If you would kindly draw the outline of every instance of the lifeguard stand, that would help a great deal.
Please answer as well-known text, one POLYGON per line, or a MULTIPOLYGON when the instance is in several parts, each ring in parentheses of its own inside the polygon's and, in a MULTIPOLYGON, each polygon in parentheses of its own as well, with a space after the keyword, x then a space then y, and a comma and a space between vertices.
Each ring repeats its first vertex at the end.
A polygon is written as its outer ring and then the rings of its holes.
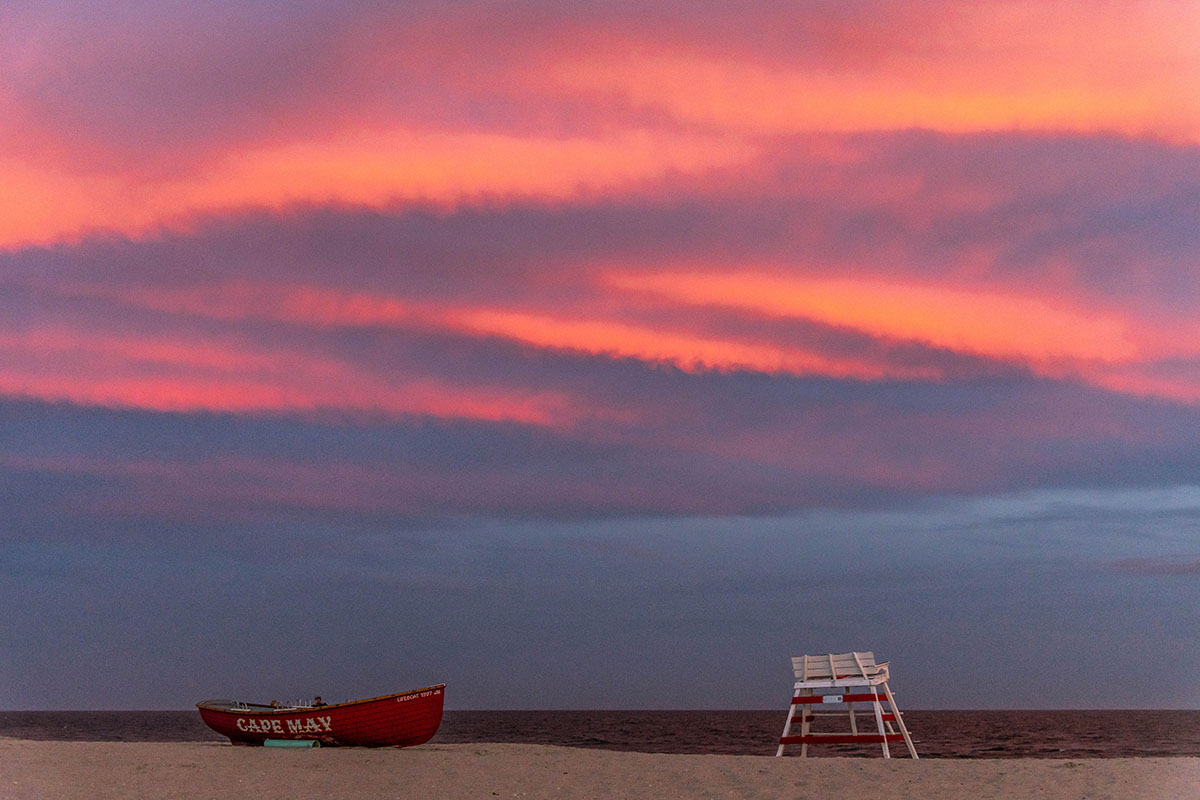
POLYGON ((911 758, 917 759, 918 755, 888 686, 889 672, 887 662, 876 664, 873 652, 853 652, 840 654, 808 655, 792 658, 795 677, 794 692, 776 755, 781 757, 787 744, 801 744, 801 757, 806 757, 808 744, 881 743, 883 758, 891 758, 888 743, 903 741, 911 758), (812 732, 812 722, 815 717, 844 717, 848 712, 850 732, 812 732), (854 705, 870 703, 875 730, 860 731, 854 705), (800 711, 800 736, 789 735, 799 707, 800 711), (885 699, 890 711, 882 708, 885 699))

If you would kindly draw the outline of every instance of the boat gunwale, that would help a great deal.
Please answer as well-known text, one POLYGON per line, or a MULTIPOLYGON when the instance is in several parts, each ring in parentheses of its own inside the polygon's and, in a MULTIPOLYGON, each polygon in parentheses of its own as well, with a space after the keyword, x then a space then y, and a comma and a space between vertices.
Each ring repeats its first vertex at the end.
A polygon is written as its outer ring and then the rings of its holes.
POLYGON ((416 689, 357 700, 313 706, 308 706, 272 708, 268 705, 251 704, 259 707, 252 709, 235 709, 212 705, 219 702, 239 702, 241 701, 207 700, 196 703, 196 707, 202 710, 239 716, 255 715, 268 716, 295 714, 310 714, 314 712, 354 706, 437 690, 444 689, 447 684, 438 684, 416 689))

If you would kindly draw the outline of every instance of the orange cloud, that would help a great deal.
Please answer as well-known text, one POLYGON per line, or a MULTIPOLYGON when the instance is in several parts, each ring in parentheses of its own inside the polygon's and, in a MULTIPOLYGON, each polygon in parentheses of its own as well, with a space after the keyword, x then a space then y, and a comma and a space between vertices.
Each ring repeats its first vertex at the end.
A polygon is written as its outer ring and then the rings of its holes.
POLYGON ((1131 359, 1137 352, 1123 322, 1116 317, 1086 314, 1038 298, 1007 295, 994 292, 919 285, 891 280, 796 278, 760 273, 729 274, 677 272, 653 274, 614 274, 608 279, 616 288, 656 293, 685 303, 739 307, 777 316, 805 318, 858 330, 877 336, 917 341, 954 350, 1004 358, 1022 358, 1040 362, 1069 359, 1120 361, 1131 359))
POLYGON ((771 373, 811 374, 870 379, 886 377, 931 377, 927 372, 845 359, 835 359, 809 350, 772 343, 737 341, 605 320, 498 310, 458 310, 447 313, 448 321, 474 333, 499 336, 540 347, 574 350, 592 354, 670 364, 686 371, 713 370, 747 370, 771 373))
POLYGON ((1016 129, 1113 131, 1137 135, 1152 134, 1193 142, 1200 141, 1200 94, 1195 91, 1195 75, 1200 74, 1200 11, 1191 3, 1150 2, 1081 5, 1068 10, 1046 3, 985 3, 915 14, 907 23, 921 30, 919 35, 898 25, 877 41, 860 41, 819 61, 791 62, 774 54, 693 52, 645 42, 642 47, 567 57, 550 73, 562 88, 621 96, 637 107, 664 109, 680 120, 744 132, 869 131, 921 128, 958 132, 1016 129))
POLYGON ((63 236, 74 235, 97 227, 121 227, 113 224, 119 220, 129 225, 133 216, 138 218, 138 227, 144 227, 149 221, 145 215, 135 214, 116 205, 130 191, 118 176, 73 175, 66 171, 32 166, 11 158, 0 158, 0 248, 13 247, 28 243, 50 241, 63 236))
POLYGON ((408 200, 448 203, 492 197, 566 198, 612 191, 675 172, 692 173, 749 161, 757 151, 743 141, 710 136, 631 130, 600 138, 521 137, 484 133, 445 133, 394 130, 365 133, 355 131, 319 141, 294 140, 223 155, 192 174, 156 181, 112 175, 80 176, 64 168, 35 167, 12 159, 0 161, 0 184, 7 188, 0 196, 0 247, 52 240, 107 228, 136 236, 163 224, 180 224, 197 214, 251 207, 281 208, 298 203, 331 203, 377 206, 408 200))
POLYGON ((176 190, 181 201, 217 207, 249 203, 272 206, 317 199, 376 205, 402 197, 451 202, 464 198, 492 196, 531 196, 565 198, 657 177, 671 171, 692 172, 748 160, 754 152, 749 146, 729 140, 657 133, 640 129, 598 139, 530 137, 526 138, 488 133, 421 133, 402 131, 347 135, 333 141, 289 143, 250 152, 232 154, 209 176, 192 180, 176 190))
MULTIPOLYGON (((1191 403, 1200 401, 1200 376, 1160 374, 1152 360, 1195 357, 1194 337, 1164 338, 1154 327, 1112 315, 1080 312, 1070 305, 1036 297, 885 281, 786 277, 765 272, 741 275, 681 272, 644 274, 616 272, 606 278, 613 304, 629 304, 631 292, 676 307, 671 326, 611 318, 592 308, 559 309, 551 313, 522 309, 415 302, 385 295, 310 286, 282 286, 238 281, 223 285, 182 289, 91 291, 92 296, 151 310, 225 321, 270 320, 316 328, 371 326, 432 330, 503 339, 534 347, 671 365, 685 371, 734 370, 872 380, 890 379, 937 380, 943 377, 938 366, 890 361, 886 351, 849 355, 761 335, 711 334, 701 328, 704 306, 734 308, 771 317, 808 319, 894 341, 913 341, 958 352, 1024 362, 1043 374, 1078 378, 1109 390, 1191 403), (694 314, 678 312, 680 302, 693 307, 694 314)), ((265 411, 331 408, 566 425, 584 417, 627 418, 632 408, 600 407, 558 391, 458 385, 417 375, 387 373, 301 352, 258 347, 237 337, 224 342, 85 334, 65 328, 41 328, 0 338, 0 353, 12 353, 11 366, 0 374, 0 392, 79 402, 173 410, 265 411)))
POLYGON ((219 319, 272 319, 314 326, 413 325, 502 338, 539 347, 670 364, 686 371, 719 370, 749 370, 770 373, 812 374, 869 379, 888 377, 919 378, 938 377, 927 369, 829 356, 788 343, 713 337, 681 328, 673 330, 602 318, 582 311, 547 314, 511 309, 452 306, 407 302, 386 296, 305 286, 286 287, 236 282, 225 286, 174 290, 136 290, 121 293, 121 299, 142 307, 219 319))
POLYGON ((1112 131, 1136 135, 1159 134, 1177 140, 1200 141, 1200 101, 1177 80, 1153 81, 1124 93, 1107 84, 1038 82, 1028 86, 1000 86, 983 80, 978 85, 962 84, 932 75, 914 82, 910 76, 842 76, 770 69, 750 63, 665 54, 631 62, 620 60, 562 65, 559 79, 577 88, 620 92, 638 106, 664 108, 683 121, 704 123, 744 132, 779 133, 822 131, 845 132, 924 128, 956 133, 1009 129, 1112 131))

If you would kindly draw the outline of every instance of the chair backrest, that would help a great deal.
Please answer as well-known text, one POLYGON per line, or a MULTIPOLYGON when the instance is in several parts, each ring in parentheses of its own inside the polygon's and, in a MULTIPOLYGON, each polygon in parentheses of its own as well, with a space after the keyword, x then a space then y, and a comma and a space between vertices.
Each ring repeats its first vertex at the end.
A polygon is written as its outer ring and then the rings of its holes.
POLYGON ((870 678, 876 676, 885 668, 887 664, 876 664, 873 652, 853 652, 838 654, 808 655, 792 658, 793 668, 797 680, 832 680, 844 678, 870 678))

